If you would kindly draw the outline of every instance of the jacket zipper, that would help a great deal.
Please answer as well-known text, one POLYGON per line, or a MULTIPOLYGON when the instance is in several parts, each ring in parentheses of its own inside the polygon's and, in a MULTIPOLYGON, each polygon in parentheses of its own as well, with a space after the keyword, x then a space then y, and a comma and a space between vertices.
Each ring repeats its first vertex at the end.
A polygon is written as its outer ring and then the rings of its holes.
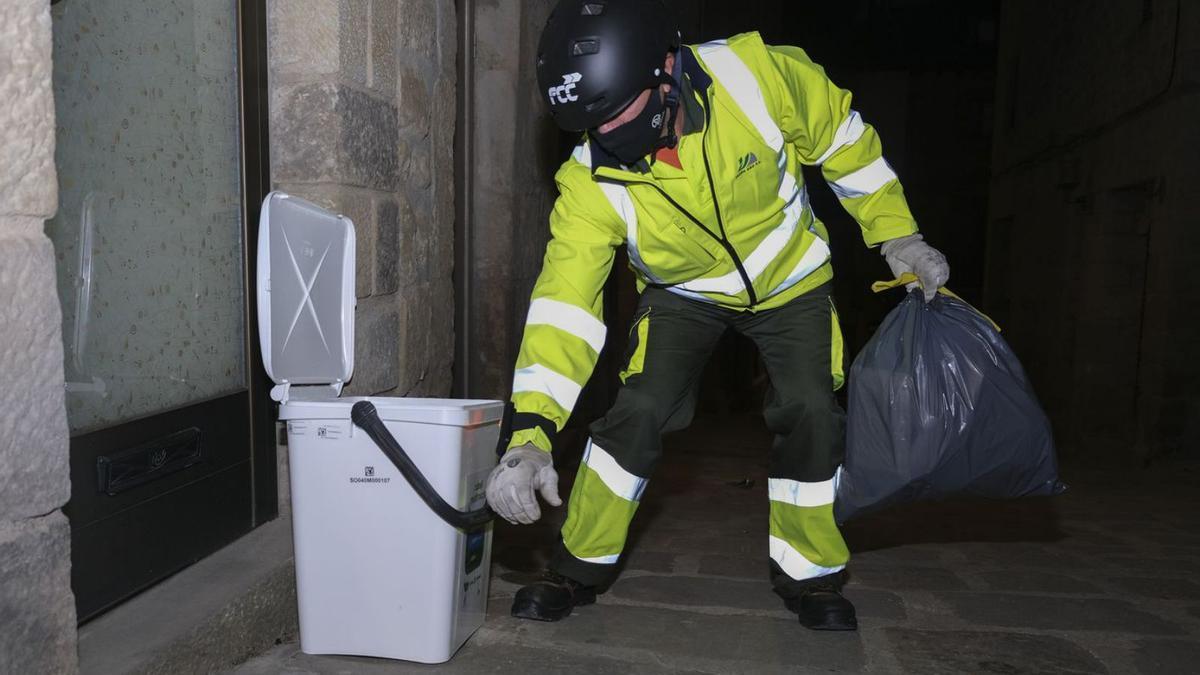
POLYGON ((759 303, 751 280, 746 272, 743 262, 728 239, 724 227, 721 212, 707 153, 707 133, 711 126, 711 104, 705 95, 705 113, 706 121, 701 142, 702 156, 708 179, 716 217, 721 236, 720 241, 729 253, 748 293, 749 305, 751 308, 759 303))
POLYGON ((742 261, 735 249, 728 239, 725 231, 707 154, 706 143, 707 134, 711 121, 708 108, 706 105, 706 123, 702 138, 702 154, 719 229, 719 234, 710 229, 669 195, 656 183, 646 180, 624 180, 605 178, 613 182, 627 186, 632 183, 644 184, 654 188, 677 210, 684 215, 702 230, 720 244, 732 259, 748 293, 749 302, 748 307, 752 307, 758 304, 758 298, 742 261))

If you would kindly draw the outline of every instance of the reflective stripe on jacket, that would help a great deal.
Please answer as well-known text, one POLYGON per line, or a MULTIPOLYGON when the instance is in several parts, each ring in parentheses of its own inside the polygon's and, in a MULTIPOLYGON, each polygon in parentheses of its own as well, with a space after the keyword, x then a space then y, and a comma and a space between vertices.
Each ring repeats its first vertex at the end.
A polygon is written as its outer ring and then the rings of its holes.
POLYGON ((555 176, 560 194, 550 216, 551 237, 534 291, 514 377, 512 401, 525 424, 515 424, 511 446, 531 442, 549 452, 547 428, 562 429, 591 373, 605 340, 601 295, 617 248, 624 243, 640 290, 651 284, 688 298, 737 310, 758 311, 777 307, 832 279, 827 231, 811 211, 800 166, 817 164, 843 206, 858 222, 868 247, 918 231, 894 171, 883 158, 879 137, 851 106, 851 93, 835 86, 800 48, 765 46, 756 32, 683 49, 684 71, 705 114, 703 130, 682 136, 678 148, 682 171, 662 161, 640 169, 623 167, 585 137, 555 176))

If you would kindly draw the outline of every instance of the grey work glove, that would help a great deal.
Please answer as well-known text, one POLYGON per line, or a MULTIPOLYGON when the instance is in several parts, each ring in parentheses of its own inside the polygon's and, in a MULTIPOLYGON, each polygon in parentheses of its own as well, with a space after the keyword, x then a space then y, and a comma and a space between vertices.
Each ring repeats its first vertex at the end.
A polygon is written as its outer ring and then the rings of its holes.
MULTIPOLYGON (((897 279, 906 273, 913 273, 919 278, 926 302, 931 301, 937 293, 938 289, 945 285, 949 278, 950 272, 948 262, 942 253, 925 243, 921 234, 914 234, 884 242, 881 247, 881 253, 897 279)), ((907 288, 911 290, 919 284, 909 284, 907 288)))
POLYGON ((558 494, 558 476, 554 469, 551 455, 529 443, 509 449, 501 458, 499 464, 489 475, 486 488, 486 499, 493 510, 510 523, 530 524, 540 519, 541 513, 535 494, 535 489, 551 506, 560 506, 562 502, 558 494))

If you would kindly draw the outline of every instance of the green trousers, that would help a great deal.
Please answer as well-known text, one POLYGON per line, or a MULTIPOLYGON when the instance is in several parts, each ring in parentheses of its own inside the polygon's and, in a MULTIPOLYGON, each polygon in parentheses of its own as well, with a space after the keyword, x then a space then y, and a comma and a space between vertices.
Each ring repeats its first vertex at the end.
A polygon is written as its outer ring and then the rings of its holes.
POLYGON ((764 411, 766 423, 775 436, 769 459, 770 514, 766 549, 776 590, 786 597, 808 583, 838 581, 850 555, 833 518, 834 477, 844 455, 845 416, 833 393, 842 383, 842 340, 827 284, 777 309, 755 313, 739 312, 679 297, 664 290, 651 288, 643 293, 631 332, 622 387, 611 410, 591 426, 591 436, 569 500, 568 515, 551 569, 588 585, 606 587, 613 582, 630 525, 645 487, 662 453, 661 434, 686 427, 692 419, 701 372, 724 330, 732 328, 756 342, 771 382, 764 411))

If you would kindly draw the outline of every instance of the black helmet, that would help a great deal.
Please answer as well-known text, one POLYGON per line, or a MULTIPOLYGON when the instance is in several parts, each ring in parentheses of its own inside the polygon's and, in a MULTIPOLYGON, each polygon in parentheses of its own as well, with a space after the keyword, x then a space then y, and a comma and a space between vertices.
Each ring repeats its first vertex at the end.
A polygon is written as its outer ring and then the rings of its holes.
POLYGON ((617 115, 643 91, 670 80, 661 70, 666 52, 679 49, 679 35, 661 0, 560 0, 547 22, 538 45, 537 73, 540 89, 549 100, 550 110, 558 126, 569 131, 581 131, 596 127, 617 115))

